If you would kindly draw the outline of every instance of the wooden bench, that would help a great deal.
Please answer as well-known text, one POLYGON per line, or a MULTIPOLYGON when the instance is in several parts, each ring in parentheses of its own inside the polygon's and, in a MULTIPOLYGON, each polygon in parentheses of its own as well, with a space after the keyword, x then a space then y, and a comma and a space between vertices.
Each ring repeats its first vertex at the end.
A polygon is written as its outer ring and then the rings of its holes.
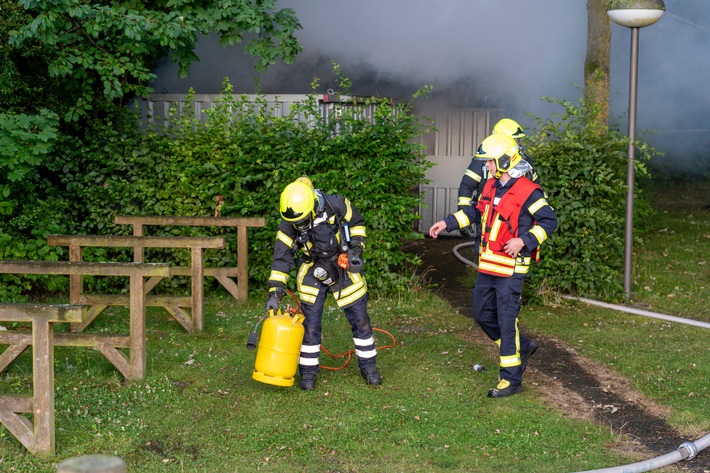
MULTIPOLYGON (((130 292, 126 301, 130 311, 130 327, 128 336, 84 333, 67 333, 57 334, 54 338, 54 345, 95 347, 128 379, 141 379, 145 377, 146 364, 145 301, 145 277, 168 277, 170 267, 166 264, 82 262, 52 261, 0 261, 0 273, 21 274, 81 275, 128 276, 130 280, 130 292), (128 357, 118 348, 128 348, 129 353, 128 357)), ((0 331, 0 345, 10 345, 0 356, 0 371, 2 371, 33 342, 32 335, 15 331, 0 331)), ((82 318, 70 321, 77 324, 82 318)))
MULTIPOLYGON (((204 267, 204 275, 215 277, 226 290, 236 299, 246 299, 248 295, 248 243, 247 228, 252 227, 265 227, 265 218, 208 217, 168 216, 115 216, 115 224, 128 224, 133 226, 133 236, 144 236, 144 226, 188 226, 211 227, 235 227, 237 234, 237 267, 204 267), (236 278, 236 282, 231 278, 236 278)), ((142 263, 144 255, 143 248, 137 246, 134 251, 134 261, 142 263)))
MULTIPOLYGON (((224 249, 226 239, 215 237, 183 237, 92 235, 49 235, 48 244, 52 246, 68 246, 70 261, 83 261, 83 247, 118 247, 140 249, 141 253, 144 248, 185 248, 191 250, 191 266, 187 267, 170 266, 170 276, 191 276, 191 293, 190 297, 170 295, 152 296, 147 294, 162 280, 163 276, 152 277, 146 284, 145 289, 147 306, 162 306, 188 331, 202 331, 204 326, 204 249, 224 249), (191 308, 191 314, 182 309, 186 307, 191 308)), ((126 296, 118 294, 83 294, 83 278, 81 274, 70 276, 70 303, 80 302, 92 306, 82 323, 72 327, 73 331, 81 331, 95 319, 109 305, 126 305, 126 296)), ((136 262, 143 262, 142 252, 140 257, 136 262)))
POLYGON ((55 449, 54 374, 54 358, 53 354, 54 322, 76 322, 81 320, 83 307, 76 305, 0 304, 0 322, 31 322, 32 326, 31 340, 33 355, 33 396, 0 396, 0 422, 29 450, 34 453, 49 453, 55 449), (33 421, 29 420, 24 414, 33 414, 33 421))

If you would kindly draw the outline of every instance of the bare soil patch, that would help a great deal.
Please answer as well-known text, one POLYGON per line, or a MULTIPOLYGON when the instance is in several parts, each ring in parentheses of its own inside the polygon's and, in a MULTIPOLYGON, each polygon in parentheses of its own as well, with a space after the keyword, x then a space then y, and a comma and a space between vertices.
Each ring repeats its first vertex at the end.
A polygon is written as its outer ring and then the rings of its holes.
MULTIPOLYGON (((550 408, 555 409, 572 418, 584 418, 608 427, 619 436, 619 443, 608 447, 618 449, 637 457, 638 461, 657 457, 674 451, 683 443, 693 439, 684 437, 666 421, 669 410, 653 402, 632 388, 625 379, 606 366, 588 359, 556 339, 535 335, 541 346, 528 365, 525 388, 534 390, 550 408)), ((441 237, 435 240, 428 238, 411 242, 407 245, 407 250, 420 256, 423 262, 421 267, 436 293, 449 301, 459 314, 472 319, 471 298, 471 289, 460 282, 467 272, 475 270, 460 261, 453 253, 453 248, 467 240, 451 237, 441 237)), ((676 463, 671 469, 701 473, 709 472, 695 461, 676 463)), ((473 343, 478 343, 495 353, 492 345, 481 330, 471 337, 473 343)))

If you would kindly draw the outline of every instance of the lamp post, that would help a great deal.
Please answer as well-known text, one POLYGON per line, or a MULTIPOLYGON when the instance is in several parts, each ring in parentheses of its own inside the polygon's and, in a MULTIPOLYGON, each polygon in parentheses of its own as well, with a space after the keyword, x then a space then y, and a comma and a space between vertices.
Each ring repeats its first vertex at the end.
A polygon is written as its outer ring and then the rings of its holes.
POLYGON ((639 28, 651 25, 659 21, 665 11, 665 5, 663 0, 609 0, 607 7, 607 13, 611 20, 620 25, 631 29, 631 43, 630 66, 628 130, 629 139, 627 165, 627 187, 625 235, 624 286, 626 300, 630 300, 632 281, 633 220, 635 175, 634 174, 636 127, 637 92, 638 72, 638 60, 639 28))

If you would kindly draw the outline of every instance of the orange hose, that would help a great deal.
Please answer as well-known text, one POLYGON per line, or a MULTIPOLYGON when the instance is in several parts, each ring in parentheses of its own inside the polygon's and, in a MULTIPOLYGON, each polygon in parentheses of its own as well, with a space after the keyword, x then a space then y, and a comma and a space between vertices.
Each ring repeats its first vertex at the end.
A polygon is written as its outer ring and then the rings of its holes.
MULTIPOLYGON (((333 359, 343 358, 347 355, 347 359, 343 365, 339 367, 332 367, 320 365, 321 369, 336 371, 344 369, 349 363, 355 350, 352 349, 337 355, 333 355, 326 347, 321 344, 321 349, 333 359)), ((391 333, 383 329, 372 327, 372 330, 387 334, 392 340, 392 345, 384 345, 376 348, 376 350, 387 349, 396 346, 396 339, 391 333)), ((300 303, 296 296, 289 290, 287 291, 291 296, 298 307, 298 310, 303 313, 300 303)))
MULTIPOLYGON (((322 344, 320 348, 332 358, 335 359, 341 358, 346 356, 348 357, 344 364, 339 367, 331 367, 323 365, 320 365, 320 368, 325 370, 336 371, 344 369, 349 363, 355 350, 352 349, 338 355, 334 355, 329 352, 322 344)), ((385 333, 391 337, 392 341, 392 345, 384 345, 375 348, 378 350, 387 349, 396 346, 396 340, 394 336, 389 332, 383 329, 373 327, 372 330, 380 332, 385 333)))

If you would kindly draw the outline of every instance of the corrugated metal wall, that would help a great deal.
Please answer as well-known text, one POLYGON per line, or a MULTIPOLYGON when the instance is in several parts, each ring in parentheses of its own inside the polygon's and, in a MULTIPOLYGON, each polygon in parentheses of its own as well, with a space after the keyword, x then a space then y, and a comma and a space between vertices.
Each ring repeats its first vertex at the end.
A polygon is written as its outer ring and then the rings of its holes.
POLYGON ((420 216, 419 231, 426 234, 432 224, 457 210, 458 188, 462 177, 481 141, 489 135, 495 123, 505 115, 502 108, 463 108, 440 111, 435 118, 437 131, 425 140, 427 151, 427 157, 434 165, 428 172, 426 177, 429 183, 421 185, 422 202, 419 209, 420 216))

